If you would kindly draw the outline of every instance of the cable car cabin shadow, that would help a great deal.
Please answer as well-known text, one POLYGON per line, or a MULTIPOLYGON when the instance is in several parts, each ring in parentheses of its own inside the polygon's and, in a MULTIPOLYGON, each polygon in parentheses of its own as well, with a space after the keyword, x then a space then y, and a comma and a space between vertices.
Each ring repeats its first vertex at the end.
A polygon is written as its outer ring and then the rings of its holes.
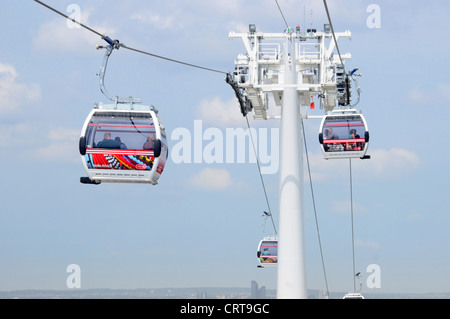
POLYGON ((323 154, 325 159, 332 159, 355 158, 368 159, 371 157, 366 154, 369 144, 369 133, 367 124, 364 117, 354 109, 342 109, 338 110, 333 110, 325 115, 321 123, 319 133, 319 140, 323 154))
POLYGON ((88 177, 81 177, 80 182, 86 184, 98 184, 102 182, 123 183, 147 183, 156 185, 164 169, 168 154, 167 139, 165 129, 157 115, 157 110, 152 106, 130 103, 96 105, 87 117, 81 132, 79 146, 82 162, 88 177))
POLYGON ((267 236, 262 239, 259 243, 257 251, 258 264, 257 268, 272 267, 276 267, 278 260, 278 236, 267 236))

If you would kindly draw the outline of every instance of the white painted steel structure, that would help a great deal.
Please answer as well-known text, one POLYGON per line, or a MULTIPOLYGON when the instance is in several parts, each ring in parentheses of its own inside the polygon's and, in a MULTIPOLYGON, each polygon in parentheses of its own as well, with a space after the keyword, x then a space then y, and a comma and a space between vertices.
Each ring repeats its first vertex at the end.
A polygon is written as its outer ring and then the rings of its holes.
MULTIPOLYGON (((310 106, 313 96, 318 95, 325 112, 332 111, 343 98, 340 88, 343 83, 343 67, 338 55, 333 53, 335 46, 332 33, 328 31, 318 32, 313 29, 303 33, 298 26, 295 31, 289 28, 283 33, 262 33, 256 31, 254 25, 251 25, 248 33, 230 33, 229 38, 241 38, 248 53, 239 55, 235 63, 234 82, 243 92, 244 97, 251 102, 254 118, 266 120, 271 118, 268 112, 270 106, 281 107, 280 165, 279 194, 280 198, 279 215, 279 228, 277 297, 281 299, 296 299, 307 298, 304 244, 303 214, 303 154, 302 117, 306 118, 306 114, 302 114, 302 106, 310 106), (274 100, 269 100, 270 94, 274 100)), ((352 36, 350 32, 335 33, 336 38, 352 36)), ((342 54, 342 60, 349 59, 351 54, 342 54)), ((329 30, 325 25, 323 30, 329 30)))
MULTIPOLYGON (((247 53, 238 55, 235 65, 235 79, 239 87, 245 89, 247 97, 252 103, 255 119, 268 119, 267 112, 269 108, 269 100, 268 95, 272 94, 276 106, 281 106, 284 88, 292 87, 297 90, 301 105, 310 105, 312 95, 319 94, 326 112, 333 110, 339 97, 338 85, 342 75, 342 66, 338 55, 333 53, 335 47, 331 32, 315 32, 311 31, 306 33, 298 31, 296 32, 274 33, 263 33, 259 32, 239 33, 230 32, 229 37, 242 39, 247 53), (295 72, 296 82, 286 85, 284 77, 284 56, 290 53, 285 51, 284 43, 285 39, 289 39, 295 72)), ((337 39, 342 37, 351 38, 350 30, 342 33, 335 33, 337 39)), ((341 55, 343 60, 352 58, 350 53, 341 55)))

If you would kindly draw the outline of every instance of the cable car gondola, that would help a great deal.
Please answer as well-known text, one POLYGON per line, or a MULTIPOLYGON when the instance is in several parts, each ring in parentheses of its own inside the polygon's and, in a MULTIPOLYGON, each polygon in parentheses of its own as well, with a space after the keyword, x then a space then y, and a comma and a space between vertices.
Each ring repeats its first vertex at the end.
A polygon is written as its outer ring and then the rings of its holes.
POLYGON ((365 299, 363 295, 360 293, 348 293, 342 298, 345 299, 365 299))
POLYGON ((258 245, 257 256, 259 264, 258 266, 259 268, 268 267, 272 267, 277 266, 278 258, 278 236, 267 236, 262 239, 258 245))
POLYGON ((104 182, 147 183, 156 184, 164 168, 168 153, 165 130, 157 115, 157 110, 152 106, 131 103, 109 104, 96 105, 87 117, 82 130, 79 145, 82 162, 88 176, 79 178, 81 182, 87 184, 97 184, 104 182))
POLYGON ((370 157, 366 155, 369 143, 369 133, 366 121, 361 113, 359 113, 354 109, 342 109, 338 110, 334 110, 326 114, 322 121, 319 132, 319 140, 325 160, 326 159, 358 158, 365 159, 370 157))
POLYGON ((158 111, 151 105, 142 105, 140 100, 131 98, 120 99, 109 94, 104 85, 104 79, 109 58, 114 49, 119 49, 122 44, 117 40, 113 40, 108 37, 102 38, 109 44, 105 47, 97 45, 97 49, 106 49, 99 77, 100 91, 114 104, 95 104, 93 109, 87 117, 81 132, 79 147, 83 165, 88 176, 80 178, 80 182, 86 184, 98 184, 102 182, 135 183, 148 183, 156 185, 163 171, 168 155, 167 139, 165 129, 157 115, 158 111))

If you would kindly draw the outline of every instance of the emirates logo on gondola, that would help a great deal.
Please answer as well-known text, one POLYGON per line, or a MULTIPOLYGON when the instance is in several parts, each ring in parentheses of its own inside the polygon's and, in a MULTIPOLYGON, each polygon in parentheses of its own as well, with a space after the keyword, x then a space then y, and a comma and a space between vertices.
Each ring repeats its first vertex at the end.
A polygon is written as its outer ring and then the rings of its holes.
POLYGON ((135 166, 136 170, 145 170, 147 169, 147 165, 143 164, 136 164, 135 166))

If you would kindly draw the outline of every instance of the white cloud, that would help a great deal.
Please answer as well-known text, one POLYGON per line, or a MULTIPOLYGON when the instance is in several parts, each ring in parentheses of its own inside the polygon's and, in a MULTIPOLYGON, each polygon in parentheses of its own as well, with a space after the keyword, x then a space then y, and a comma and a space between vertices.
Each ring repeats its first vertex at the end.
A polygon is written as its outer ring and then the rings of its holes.
POLYGON ((45 160, 45 162, 49 162, 80 163, 81 166, 80 156, 78 152, 78 145, 73 143, 67 142, 61 142, 57 143, 54 143, 38 149, 34 153, 35 157, 45 160))
MULTIPOLYGON (((342 201, 334 201, 332 204, 332 210, 334 213, 341 214, 349 214, 350 216, 352 204, 350 200, 344 200, 342 201)), ((354 202, 353 203, 353 212, 356 214, 366 213, 367 212, 366 208, 354 202)))
POLYGON ((414 212, 407 216, 407 221, 410 222, 415 222, 421 220, 423 218, 423 214, 419 212, 414 212))
POLYGON ((36 156, 44 160, 49 161, 78 162, 80 161, 80 158, 78 150, 78 142, 80 134, 79 130, 70 129, 61 127, 50 130, 47 134, 47 138, 43 146, 33 151, 36 156))
POLYGON ((406 92, 405 97, 406 101, 415 104, 421 104, 428 103, 432 100, 430 99, 449 102, 450 100, 450 83, 444 83, 440 82, 435 84, 431 89, 425 89, 419 86, 416 86, 406 92))
POLYGON ((407 175, 415 170, 419 167, 421 162, 416 152, 400 148, 392 148, 388 150, 377 149, 370 152, 371 158, 370 160, 358 162, 357 160, 355 163, 355 168, 368 171, 371 176, 383 179, 407 175))
POLYGON ((380 248, 380 244, 379 242, 371 241, 364 241, 360 239, 356 239, 355 241, 355 245, 359 247, 370 248, 375 249, 380 248))
POLYGON ((69 141, 73 142, 74 141, 78 141, 78 139, 80 135, 80 130, 71 129, 62 127, 58 127, 48 132, 47 136, 48 136, 49 140, 57 142, 65 141, 69 141))
POLYGON ((183 15, 177 10, 166 15, 154 11, 150 11, 134 13, 131 17, 131 19, 136 20, 140 22, 145 24, 149 24, 156 28, 160 30, 179 29, 184 27, 182 20, 183 15))
MULTIPOLYGON (((45 23, 40 27, 35 38, 33 40, 33 46, 39 50, 63 52, 91 52, 98 44, 105 45, 99 36, 83 28, 76 27, 72 27, 62 17, 58 17, 53 20, 45 23)), ((89 10, 85 10, 80 13, 80 22, 90 27, 100 33, 113 37, 115 31, 113 28, 94 25, 90 25, 89 18, 92 12, 89 10)))
POLYGON ((245 122, 241 113, 239 107, 238 103, 235 97, 232 98, 226 101, 220 100, 222 99, 216 97, 212 99, 205 99, 200 102, 198 109, 198 113, 201 118, 207 123, 224 127, 231 127, 242 126, 245 122))
POLYGON ((239 33, 244 33, 248 32, 249 26, 249 24, 247 24, 240 22, 232 21, 227 24, 227 29, 234 32, 239 33))
POLYGON ((217 191, 226 189, 230 187, 233 183, 233 181, 229 173, 226 169, 221 169, 205 168, 197 174, 193 176, 189 182, 190 186, 200 189, 205 190, 213 190, 217 191))
POLYGON ((29 147, 29 145, 38 142, 38 139, 35 139, 36 133, 36 128, 28 123, 21 123, 13 125, 0 125, 0 144, 4 148, 13 147, 11 146, 21 147, 26 146, 24 147, 29 147))
POLYGON ((22 104, 32 102, 38 102, 41 98, 41 94, 40 87, 36 84, 28 84, 18 83, 19 75, 12 65, 0 63, 0 114, 13 113, 17 112, 22 105, 22 104))
POLYGON ((450 101, 450 83, 439 83, 435 86, 437 86, 437 91, 440 97, 447 101, 450 101))
POLYGON ((61 162, 79 162, 78 142, 80 134, 79 130, 60 127, 52 129, 48 131, 38 124, 28 123, 20 123, 15 125, 5 126, 0 126, 0 144, 5 148, 16 148, 13 153, 26 157, 30 157, 43 160, 47 162, 52 161, 61 162))
MULTIPOLYGON (((421 160, 416 152, 400 148, 392 148, 387 150, 381 149, 369 150, 368 155, 369 153, 372 159, 366 160, 362 160, 356 159, 352 161, 352 172, 354 178, 364 176, 364 178, 381 179, 383 180, 402 177, 410 174, 419 168, 421 164, 421 160)), ((348 178, 349 174, 349 161, 344 159, 324 160, 322 154, 313 153, 309 155, 312 177, 316 181, 328 181, 334 179, 348 178)))
POLYGON ((406 93, 406 97, 407 101, 413 103, 417 104, 424 103, 426 100, 426 96, 424 91, 417 86, 410 90, 406 93))

